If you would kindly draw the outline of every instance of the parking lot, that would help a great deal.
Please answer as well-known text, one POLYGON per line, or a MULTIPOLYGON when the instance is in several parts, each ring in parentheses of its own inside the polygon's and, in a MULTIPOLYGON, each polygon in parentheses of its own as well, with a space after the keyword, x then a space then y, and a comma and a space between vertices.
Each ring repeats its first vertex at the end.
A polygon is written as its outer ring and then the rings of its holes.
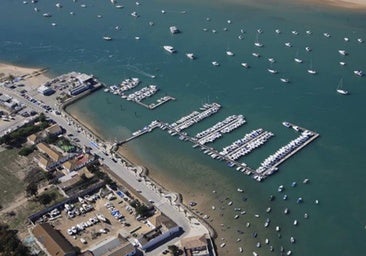
POLYGON ((78 202, 73 205, 72 209, 77 209, 77 212, 71 215, 65 210, 61 213, 61 217, 53 221, 55 228, 59 230, 73 245, 79 247, 82 251, 98 243, 111 237, 115 237, 120 233, 125 237, 138 237, 142 234, 147 232, 151 229, 142 221, 137 221, 132 208, 127 201, 114 196, 109 198, 99 198, 94 202, 78 202), (92 209, 88 211, 84 210, 86 205, 90 205, 92 209))

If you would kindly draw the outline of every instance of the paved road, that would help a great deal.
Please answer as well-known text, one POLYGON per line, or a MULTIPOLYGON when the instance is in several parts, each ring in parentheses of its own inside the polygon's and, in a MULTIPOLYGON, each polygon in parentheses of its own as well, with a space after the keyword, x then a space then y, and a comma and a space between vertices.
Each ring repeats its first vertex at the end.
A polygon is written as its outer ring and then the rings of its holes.
MULTIPOLYGON (((183 210, 179 210, 177 206, 170 202, 169 197, 166 197, 158 192, 154 187, 149 184, 146 184, 140 177, 136 176, 134 172, 130 170, 119 162, 114 162, 110 156, 105 156, 104 151, 98 147, 94 146, 94 142, 88 132, 79 128, 75 123, 73 124, 63 116, 54 114, 54 112, 45 113, 41 107, 24 99, 14 91, 8 90, 4 88, 0 87, 0 91, 21 101, 28 107, 38 112, 44 112, 46 116, 54 120, 67 131, 67 134, 73 134, 73 137, 79 139, 79 144, 90 147, 92 148, 91 153, 96 153, 104 158, 103 162, 115 173, 138 191, 141 191, 141 195, 147 199, 152 201, 157 209, 158 209, 170 218, 185 231, 183 236, 193 236, 208 233, 207 229, 195 219, 189 220, 186 217, 183 210)), ((160 255, 162 251, 167 247, 162 246, 148 253, 148 255, 160 255)), ((176 242, 183 237, 172 239, 169 244, 176 242)))

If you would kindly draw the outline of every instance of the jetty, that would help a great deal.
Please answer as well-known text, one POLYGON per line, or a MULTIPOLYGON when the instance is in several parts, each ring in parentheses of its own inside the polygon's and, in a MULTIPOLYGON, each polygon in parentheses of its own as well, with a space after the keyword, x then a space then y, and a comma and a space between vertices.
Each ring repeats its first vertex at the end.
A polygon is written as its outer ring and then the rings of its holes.
POLYGON ((218 112, 221 107, 219 103, 206 103, 200 109, 200 111, 195 110, 179 119, 171 124, 157 120, 152 121, 150 124, 137 131, 133 132, 131 137, 116 143, 116 145, 121 145, 150 132, 157 128, 165 130, 172 136, 176 136, 182 141, 187 141, 192 143, 194 148, 199 148, 201 152, 209 156, 213 159, 226 162, 227 166, 252 176, 256 181, 261 181, 278 171, 279 166, 317 138, 320 137, 318 133, 288 122, 282 122, 285 127, 291 128, 300 134, 299 136, 282 147, 262 161, 260 165, 257 169, 253 169, 243 162, 238 161, 238 159, 250 153, 266 143, 274 134, 261 128, 252 131, 246 134, 241 138, 236 140, 229 145, 224 147, 220 151, 211 146, 206 145, 223 136, 224 133, 228 133, 241 126, 247 122, 242 115, 232 115, 193 136, 188 135, 184 130, 218 112))

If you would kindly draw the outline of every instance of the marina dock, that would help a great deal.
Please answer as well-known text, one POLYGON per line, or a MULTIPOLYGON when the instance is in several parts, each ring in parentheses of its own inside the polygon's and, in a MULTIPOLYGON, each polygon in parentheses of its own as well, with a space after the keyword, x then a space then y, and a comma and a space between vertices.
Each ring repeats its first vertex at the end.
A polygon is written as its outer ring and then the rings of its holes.
POLYGON ((124 80, 118 85, 114 85, 110 86, 104 90, 105 93, 109 92, 115 95, 119 96, 123 99, 134 102, 150 110, 152 110, 172 100, 176 100, 173 96, 166 95, 156 100, 155 102, 148 104, 143 103, 142 101, 147 98, 154 96, 160 89, 155 85, 150 85, 142 88, 129 94, 124 93, 133 89, 138 86, 140 82, 139 78, 128 78, 124 80))
POLYGON ((291 123, 283 122, 284 126, 291 128, 300 133, 299 137, 291 141, 287 144, 265 159, 257 169, 253 169, 243 162, 236 160, 250 153, 264 144, 274 135, 272 132, 266 131, 261 128, 252 131, 248 133, 242 138, 235 141, 231 144, 223 148, 219 151, 213 147, 206 145, 221 137, 224 133, 228 133, 246 123, 246 121, 242 115, 235 115, 229 116, 222 121, 217 123, 211 127, 198 133, 194 136, 190 136, 184 130, 216 113, 222 107, 217 102, 210 104, 205 104, 199 109, 202 111, 193 111, 170 124, 156 120, 143 128, 133 133, 131 137, 117 143, 117 145, 121 145, 152 131, 156 128, 166 130, 172 136, 176 136, 182 141, 188 141, 192 143, 194 148, 199 148, 201 152, 209 156, 213 159, 226 162, 227 166, 234 168, 238 171, 252 176, 256 181, 261 181, 278 171, 279 166, 317 138, 320 137, 318 133, 309 130, 291 123))

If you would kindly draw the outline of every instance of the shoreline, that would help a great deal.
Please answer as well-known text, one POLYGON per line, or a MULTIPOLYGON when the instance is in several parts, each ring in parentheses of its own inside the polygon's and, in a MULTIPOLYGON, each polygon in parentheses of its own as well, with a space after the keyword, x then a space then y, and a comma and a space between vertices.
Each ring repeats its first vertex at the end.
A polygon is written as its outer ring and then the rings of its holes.
MULTIPOLYGON (((185 202, 184 197, 181 193, 171 190, 171 186, 163 185, 161 184, 169 184, 169 181, 167 180, 162 181, 153 176, 149 170, 144 165, 142 160, 136 155, 132 153, 128 150, 124 148, 119 147, 115 153, 119 156, 126 162, 130 164, 135 167, 140 167, 144 170, 137 174, 144 179, 149 181, 155 185, 155 187, 159 188, 167 194, 176 194, 178 203, 186 210, 192 215, 196 217, 209 231, 211 237, 214 242, 217 238, 217 231, 204 219, 192 209, 183 202, 185 202)), ((76 114, 72 114, 63 108, 62 110, 69 116, 73 119, 78 122, 78 124, 84 127, 88 132, 94 134, 92 135, 101 140, 105 144, 110 144, 107 139, 102 136, 93 126, 83 120, 76 114)), ((68 105, 75 103, 77 99, 68 105)))

